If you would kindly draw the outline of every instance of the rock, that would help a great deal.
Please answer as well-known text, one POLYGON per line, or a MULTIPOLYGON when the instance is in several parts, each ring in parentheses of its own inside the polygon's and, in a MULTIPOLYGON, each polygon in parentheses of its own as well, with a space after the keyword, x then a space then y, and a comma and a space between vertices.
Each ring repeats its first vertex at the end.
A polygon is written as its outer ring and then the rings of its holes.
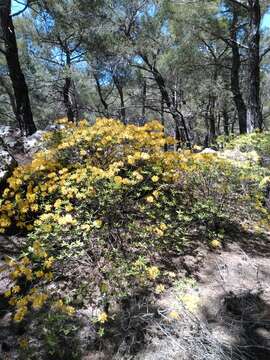
POLYGON ((17 164, 16 160, 12 157, 3 144, 0 143, 0 189, 2 189, 5 185, 5 183, 7 179, 11 174, 14 168, 15 168, 17 164))
POLYGON ((41 142, 42 138, 45 133, 45 131, 38 130, 37 132, 36 132, 32 135, 25 138, 24 139, 24 148, 25 152, 31 155, 35 154, 37 152, 41 149, 41 142))
POLYGON ((221 154, 220 152, 219 156, 226 159, 235 161, 239 162, 243 162, 247 161, 253 163, 257 163, 260 161, 260 157, 256 151, 246 152, 242 152, 238 149, 235 149, 231 150, 224 150, 221 154))
POLYGON ((269 169, 270 165, 270 158, 269 156, 265 156, 265 155, 261 157, 261 165, 264 167, 268 167, 269 169))
MULTIPOLYGON (((13 284, 14 283, 13 280, 10 279, 8 270, 6 269, 5 269, 0 272, 0 297, 3 296, 3 295, 6 291, 10 289, 10 288, 13 284)), ((4 265, 4 263, 2 262, 0 262, 0 269, 3 269, 4 265)))
POLYGON ((16 128, 13 128, 9 126, 0 126, 0 137, 3 141, 5 145, 7 145, 9 149, 15 150, 17 151, 22 150, 22 139, 20 129, 16 128))
POLYGON ((201 150, 201 154, 217 154, 217 151, 213 149, 209 148, 205 148, 202 152, 201 150))

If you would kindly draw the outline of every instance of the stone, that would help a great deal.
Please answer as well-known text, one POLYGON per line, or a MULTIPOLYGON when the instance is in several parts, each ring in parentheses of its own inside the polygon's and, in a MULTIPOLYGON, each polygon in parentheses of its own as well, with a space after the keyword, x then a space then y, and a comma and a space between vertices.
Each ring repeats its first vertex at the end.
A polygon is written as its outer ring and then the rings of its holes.
POLYGON ((22 148, 22 138, 21 134, 20 129, 16 128, 13 128, 9 126, 0 126, 0 139, 2 139, 5 145, 9 148, 16 151, 22 148))
POLYGON ((16 167, 17 163, 15 159, 13 157, 5 147, 4 145, 0 143, 0 190, 4 186, 7 179, 11 174, 14 168, 16 167))
POLYGON ((217 151, 213 149, 209 148, 205 148, 202 152, 201 150, 201 154, 217 154, 217 151))
POLYGON ((42 138, 45 133, 45 131, 38 130, 37 132, 36 132, 32 135, 24 138, 24 148, 25 152, 31 155, 32 155, 41 150, 41 146, 42 138))

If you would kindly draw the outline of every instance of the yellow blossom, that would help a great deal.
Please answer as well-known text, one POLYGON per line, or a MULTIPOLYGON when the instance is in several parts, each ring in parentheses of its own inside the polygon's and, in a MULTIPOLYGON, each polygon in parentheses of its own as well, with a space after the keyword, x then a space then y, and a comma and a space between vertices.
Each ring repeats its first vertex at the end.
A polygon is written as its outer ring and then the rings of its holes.
POLYGON ((174 310, 172 310, 168 315, 168 317, 172 320, 178 320, 180 317, 178 312, 174 310))
POLYGON ((29 346, 28 340, 25 338, 23 338, 19 340, 19 344, 20 348, 25 349, 27 349, 29 346))
POLYGON ((150 155, 148 153, 142 152, 141 155, 141 159, 144 160, 149 160, 150 159, 150 155))
POLYGON ((35 276, 38 278, 40 278, 44 276, 44 272, 40 270, 35 272, 35 276))
POLYGON ((48 269, 52 267, 54 260, 54 258, 53 257, 49 257, 46 261, 45 259, 44 266, 44 267, 48 269))
POLYGON ((103 312, 99 314, 98 317, 97 321, 102 324, 103 324, 108 321, 108 316, 106 312, 103 312))
POLYGON ((146 199, 147 202, 149 203, 153 203, 155 200, 153 196, 148 196, 146 199))
POLYGON ((221 244, 219 240, 215 239, 211 241, 210 244, 213 249, 216 249, 221 247, 221 244))
POLYGON ((100 227, 101 229, 103 222, 102 224, 102 220, 95 220, 93 223, 93 225, 94 227, 99 229, 100 227))
POLYGON ((17 322, 21 322, 24 318, 27 312, 27 307, 25 306, 21 306, 23 307, 18 308, 14 316, 14 321, 17 322))
POLYGON ((147 275, 150 280, 155 280, 160 274, 160 269, 159 271, 158 267, 154 266, 152 266, 148 268, 147 271, 147 275))
POLYGON ((155 289, 155 293, 158 294, 160 294, 164 292, 165 290, 165 286, 162 284, 158 284, 155 289))
POLYGON ((159 177, 158 176, 154 176, 151 178, 152 182, 158 182, 159 181, 159 177))

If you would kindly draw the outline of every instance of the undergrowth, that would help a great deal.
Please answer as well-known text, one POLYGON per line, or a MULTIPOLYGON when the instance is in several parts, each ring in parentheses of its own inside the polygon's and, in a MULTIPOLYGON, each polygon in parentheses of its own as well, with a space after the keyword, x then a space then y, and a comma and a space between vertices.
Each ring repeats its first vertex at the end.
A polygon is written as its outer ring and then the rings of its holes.
POLYGON ((215 247, 221 246, 225 227, 233 222, 263 221, 269 216, 263 205, 264 197, 263 188, 258 186, 267 175, 267 170, 261 169, 257 173, 252 172, 252 165, 246 163, 241 165, 212 154, 195 154, 190 151, 164 152, 165 144, 173 144, 174 140, 164 135, 163 127, 155 120, 143 126, 124 125, 119 121, 108 119, 99 119, 92 127, 84 120, 75 125, 63 119, 59 121, 60 129, 46 134, 42 150, 35 155, 31 163, 16 168, 9 179, 0 201, 0 232, 7 234, 21 233, 27 236, 27 244, 18 259, 6 258, 14 284, 5 294, 14 312, 14 319, 17 323, 31 318, 29 312, 48 313, 48 321, 53 318, 61 319, 61 313, 73 317, 78 309, 92 305, 98 308, 99 312, 92 320, 99 334, 103 335, 107 323, 114 320, 109 307, 142 291, 158 295, 163 292, 170 281, 171 272, 164 266, 163 259, 173 254, 179 255, 193 243, 205 242, 215 247), (58 283, 64 284, 59 291, 58 283))

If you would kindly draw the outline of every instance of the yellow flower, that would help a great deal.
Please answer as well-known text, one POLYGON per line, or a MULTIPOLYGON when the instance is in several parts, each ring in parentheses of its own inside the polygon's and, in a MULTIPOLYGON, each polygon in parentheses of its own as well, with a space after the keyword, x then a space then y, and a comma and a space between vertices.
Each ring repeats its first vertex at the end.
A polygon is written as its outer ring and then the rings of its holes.
POLYGON ((169 315, 168 315, 171 320, 178 320, 180 317, 178 312, 174 310, 170 312, 169 315))
POLYGON ((159 177, 158 176, 154 176, 151 178, 152 182, 158 182, 159 181, 159 177))
POLYGON ((155 200, 153 196, 148 196, 146 199, 147 202, 149 203, 153 203, 155 200))
POLYGON ((28 340, 26 338, 22 338, 19 342, 19 346, 23 349, 27 349, 29 347, 28 340))
POLYGON ((102 313, 98 315, 98 317, 97 321, 102 324, 103 324, 108 321, 108 316, 106 312, 102 312, 102 313))
POLYGON ((12 306, 15 306, 17 302, 17 299, 14 297, 13 297, 9 300, 9 304, 12 306))
POLYGON ((39 209, 39 205, 37 204, 33 204, 32 206, 31 204, 31 209, 33 212, 37 212, 39 209))
POLYGON ((101 229, 103 222, 102 224, 102 220, 95 220, 93 223, 93 225, 94 227, 99 229, 100 227, 101 229))
POLYGON ((4 294, 5 297, 10 297, 11 295, 11 290, 7 290, 4 294))
POLYGON ((148 153, 142 152, 141 155, 141 159, 144 160, 149 160, 150 159, 150 155, 148 153))
POLYGON ((47 272, 49 273, 46 273, 44 277, 46 279, 44 280, 51 281, 53 278, 53 273, 51 272, 47 272))
POLYGON ((54 258, 53 257, 49 257, 44 263, 44 267, 48 269, 52 267, 54 260, 54 258))
POLYGON ((60 209, 62 204, 62 200, 61 199, 57 199, 54 204, 54 208, 56 209, 60 209))
POLYGON ((58 224, 61 225, 73 224, 74 222, 74 221, 73 217, 69 214, 68 214, 64 216, 59 218, 58 220, 58 224))
POLYGON ((52 206, 50 205, 45 205, 45 211, 47 212, 51 211, 52 206))
POLYGON ((20 292, 21 289, 19 285, 17 285, 12 288, 12 293, 16 294, 16 293, 20 292))
POLYGON ((158 267, 154 266, 150 267, 147 270, 147 275, 150 280, 155 280, 160 274, 160 269, 159 271, 158 267))
POLYGON ((155 293, 158 294, 160 294, 164 292, 165 290, 165 286, 162 284, 158 284, 155 289, 155 293))
POLYGON ((87 155, 87 151, 83 149, 81 150, 80 151, 80 155, 82 156, 86 156, 87 155))
POLYGON ((26 306, 23 306, 19 308, 16 312, 14 316, 14 320, 15 322, 19 322, 22 321, 26 314, 28 309, 27 308, 26 306))
POLYGON ((82 226, 81 224, 81 229, 87 231, 91 229, 89 228, 91 228, 89 224, 83 224, 82 226))
POLYGON ((11 273, 11 277, 14 279, 18 278, 21 274, 20 271, 16 270, 15 271, 11 273))
POLYGON ((34 294, 33 298, 32 299, 32 307, 36 310, 40 309, 43 305, 47 299, 48 297, 48 295, 46 294, 41 293, 37 294, 34 294))
POLYGON ((114 177, 114 181, 117 185, 121 185, 123 182, 123 181, 122 177, 118 176, 116 176, 114 177))
POLYGON ((75 308, 71 306, 65 306, 64 311, 67 315, 71 315, 70 316, 75 314, 75 308))
POLYGON ((210 244, 213 249, 216 249, 221 247, 221 244, 219 240, 215 239, 213 240, 212 240, 210 244))
POLYGON ((44 272, 40 270, 38 271, 36 271, 35 274, 37 278, 40 278, 44 276, 44 272))
POLYGON ((160 224, 160 229, 162 230, 166 230, 167 229, 167 225, 163 223, 160 224))
POLYGON ((133 165, 136 161, 137 160, 133 157, 129 155, 128 158, 128 164, 133 165))
POLYGON ((70 204, 69 204, 65 206, 65 210, 68 212, 72 211, 74 209, 72 205, 70 204))

